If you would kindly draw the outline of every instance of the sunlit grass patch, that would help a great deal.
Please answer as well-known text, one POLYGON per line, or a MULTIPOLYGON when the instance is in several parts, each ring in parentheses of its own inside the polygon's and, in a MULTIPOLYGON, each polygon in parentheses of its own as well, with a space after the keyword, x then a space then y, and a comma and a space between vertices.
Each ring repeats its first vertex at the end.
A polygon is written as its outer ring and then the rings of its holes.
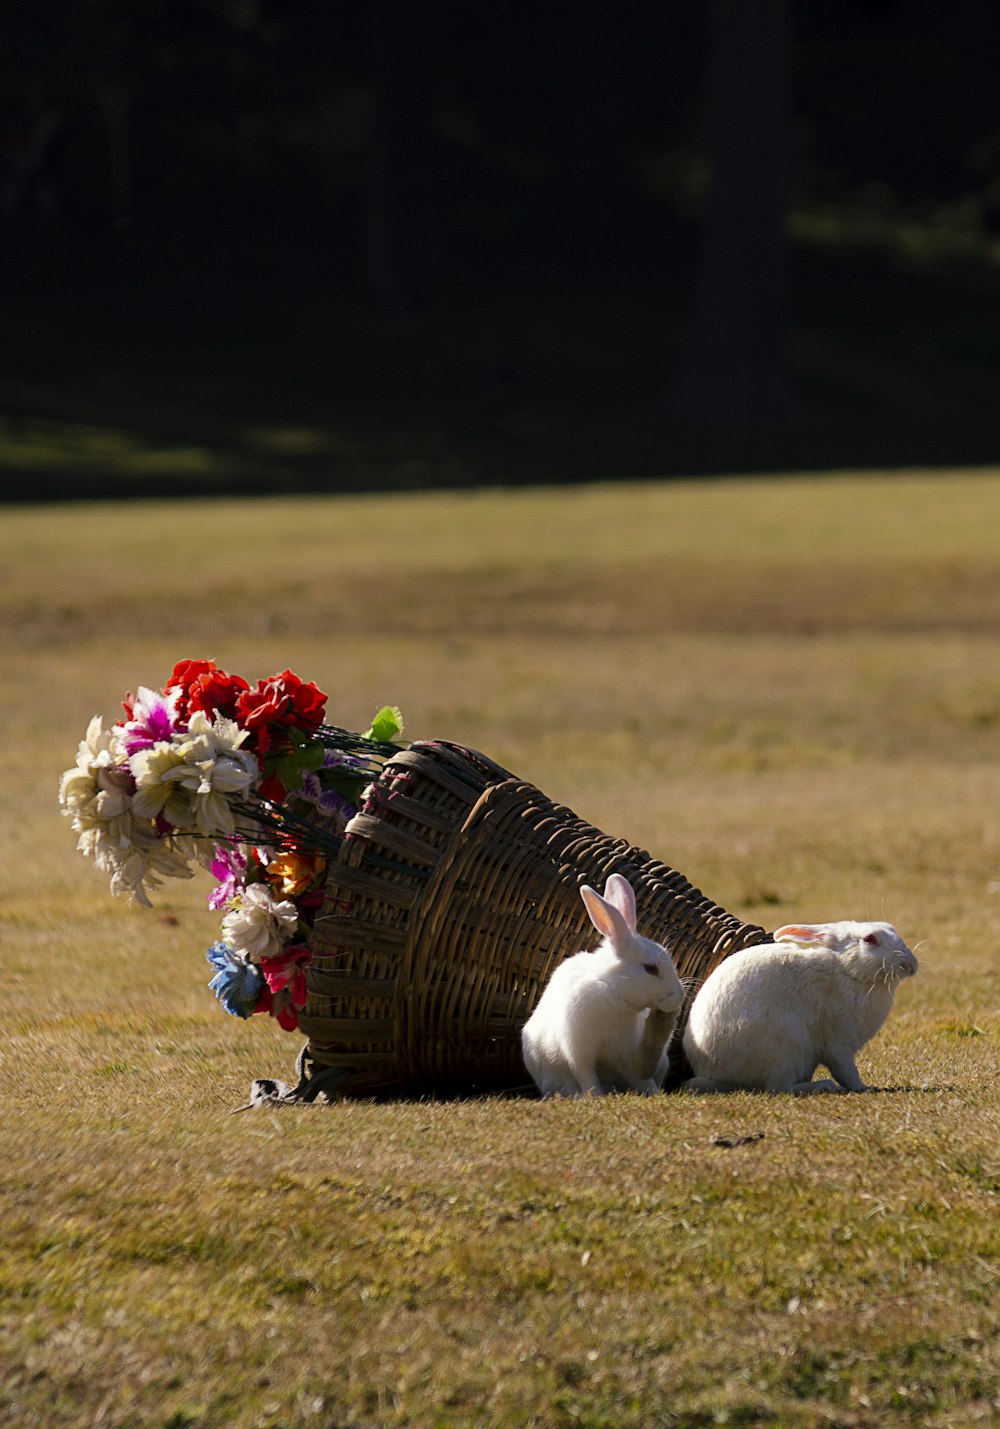
POLYGON ((0 625, 9 657, 0 670, 6 761, 0 788, 0 962, 6 1016, 0 1062, 13 1109, 0 1176, 0 1420, 55 1426, 497 1426, 761 1424, 975 1426, 999 1412, 1000 896, 1000 677, 995 668, 1000 481, 980 474, 622 487, 333 500, 209 501, 9 510, 0 526, 0 625), (289 666, 330 692, 334 717, 361 728, 381 702, 401 704, 411 737, 450 737, 480 748, 605 830, 651 849, 728 908, 768 925, 843 916, 889 918, 918 950, 922 967, 859 1065, 878 1093, 797 1101, 760 1096, 366 1103, 231 1115, 256 1075, 290 1078, 298 1042, 261 1019, 226 1018, 208 991, 204 950, 218 931, 202 879, 166 888, 150 914, 111 901, 103 876, 78 856, 54 795, 92 713, 114 718, 124 691, 164 681, 175 659, 202 655, 255 677, 289 666))

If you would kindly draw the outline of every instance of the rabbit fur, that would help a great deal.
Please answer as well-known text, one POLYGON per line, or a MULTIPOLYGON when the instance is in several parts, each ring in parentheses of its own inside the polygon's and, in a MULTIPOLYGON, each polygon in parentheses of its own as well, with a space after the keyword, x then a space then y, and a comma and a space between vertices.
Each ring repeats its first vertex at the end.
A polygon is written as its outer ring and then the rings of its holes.
POLYGON ((660 1089, 667 1070, 666 1043, 675 1026, 685 995, 669 952, 663 946, 637 933, 634 889, 621 874, 613 874, 607 879, 603 896, 587 884, 579 889, 590 919, 603 938, 595 950, 575 953, 554 969, 538 1003, 521 1032, 524 1063, 543 1096, 577 1096, 631 1090, 651 1095, 660 1089))
POLYGON ((898 981, 917 974, 917 959, 893 927, 885 922, 841 922, 812 925, 789 925, 778 930, 771 944, 753 946, 729 956, 710 974, 694 999, 683 1038, 683 1049, 695 1076, 682 1085, 689 1091, 726 1091, 740 1089, 801 1094, 867 1090, 854 1063, 857 1053, 879 1030, 890 1013, 898 981), (833 1079, 811 1080, 820 1063, 830 1071, 833 1079))

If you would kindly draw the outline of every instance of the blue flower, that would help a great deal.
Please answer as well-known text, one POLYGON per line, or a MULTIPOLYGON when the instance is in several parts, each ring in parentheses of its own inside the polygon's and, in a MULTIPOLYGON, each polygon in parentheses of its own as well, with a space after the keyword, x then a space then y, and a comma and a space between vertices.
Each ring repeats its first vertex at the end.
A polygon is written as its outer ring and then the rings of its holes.
POLYGON ((254 1012, 264 980, 258 968, 251 963, 240 958, 224 943, 219 942, 213 945, 206 954, 206 960, 218 970, 209 983, 224 1009, 231 1014, 247 1020, 254 1012))

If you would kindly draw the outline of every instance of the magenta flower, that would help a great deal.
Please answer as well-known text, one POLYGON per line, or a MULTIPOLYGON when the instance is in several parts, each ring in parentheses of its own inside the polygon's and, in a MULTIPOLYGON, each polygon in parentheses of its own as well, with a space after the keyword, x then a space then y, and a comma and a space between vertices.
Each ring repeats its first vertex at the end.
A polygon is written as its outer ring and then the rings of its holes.
POLYGON ((235 845, 218 845, 215 850, 215 857, 210 866, 210 871, 217 881, 217 886, 209 896, 208 907, 215 910, 225 907, 243 886, 246 878, 247 858, 242 849, 235 845))
POLYGON ((176 717, 177 691, 165 696, 141 686, 131 706, 131 716, 124 724, 121 730, 121 741, 129 758, 139 751, 150 748, 160 742, 169 742, 178 726, 176 717))

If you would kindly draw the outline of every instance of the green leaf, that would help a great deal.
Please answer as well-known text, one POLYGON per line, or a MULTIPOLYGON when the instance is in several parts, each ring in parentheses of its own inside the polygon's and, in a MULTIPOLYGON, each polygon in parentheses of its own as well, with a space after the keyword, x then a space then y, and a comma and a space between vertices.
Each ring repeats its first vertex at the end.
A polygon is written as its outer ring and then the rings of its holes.
POLYGON ((325 752, 321 745, 313 742, 306 743, 295 740, 293 748, 268 763, 270 770, 274 772, 288 790, 294 792, 301 790, 303 775, 306 770, 318 770, 323 764, 325 752))
POLYGON ((317 770, 322 767, 326 752, 322 745, 318 743, 310 743, 304 747, 298 755, 296 761, 299 767, 304 770, 317 770))
POLYGON ((384 706, 378 711, 373 720, 372 725, 364 737, 382 742, 394 742, 403 731, 403 717, 397 706, 384 706))
POLYGON ((323 788, 339 793, 355 805, 359 804, 362 791, 375 777, 372 770, 352 771, 345 768, 334 767, 323 771, 320 777, 323 788))
POLYGON ((294 755, 289 755, 276 760, 274 766, 275 773, 287 790, 294 792, 301 788, 302 780, 302 771, 298 764, 294 755))

